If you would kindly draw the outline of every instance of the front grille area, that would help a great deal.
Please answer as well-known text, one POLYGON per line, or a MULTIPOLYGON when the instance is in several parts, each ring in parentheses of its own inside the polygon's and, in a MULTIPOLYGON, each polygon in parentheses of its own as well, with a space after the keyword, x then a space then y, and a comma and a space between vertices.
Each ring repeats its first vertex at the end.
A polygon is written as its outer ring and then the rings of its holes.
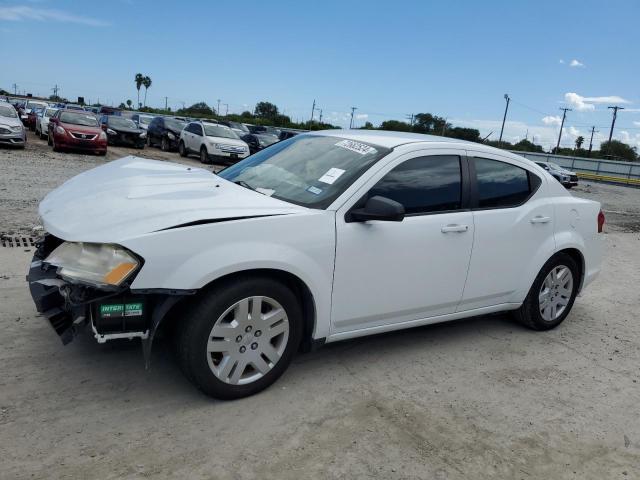
POLYGON ((76 132, 70 132, 70 133, 74 138, 84 140, 93 140, 95 139, 97 135, 93 134, 87 134, 76 132))
POLYGON ((246 151, 245 147, 241 146, 227 145, 221 145, 220 148, 221 151, 231 153, 243 153, 246 151))
POLYGON ((577 182, 578 180, 578 176, 576 175, 572 175, 571 174, 570 179, 573 182, 577 182))

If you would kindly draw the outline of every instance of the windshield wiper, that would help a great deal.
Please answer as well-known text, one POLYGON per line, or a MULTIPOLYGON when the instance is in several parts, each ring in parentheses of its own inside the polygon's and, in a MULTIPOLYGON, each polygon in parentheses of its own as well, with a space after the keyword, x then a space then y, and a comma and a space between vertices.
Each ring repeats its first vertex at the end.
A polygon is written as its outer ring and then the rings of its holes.
POLYGON ((257 190, 246 182, 242 180, 237 180, 232 183, 234 183, 243 187, 251 190, 255 191, 257 190))

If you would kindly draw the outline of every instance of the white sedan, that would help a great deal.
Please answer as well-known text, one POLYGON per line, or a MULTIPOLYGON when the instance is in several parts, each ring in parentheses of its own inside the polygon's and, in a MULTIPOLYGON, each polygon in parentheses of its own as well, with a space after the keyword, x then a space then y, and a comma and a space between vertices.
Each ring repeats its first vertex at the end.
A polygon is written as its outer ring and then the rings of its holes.
POLYGON ((147 362, 154 334, 163 326, 176 340, 182 369, 196 386, 211 396, 227 399, 251 395, 270 385, 283 373, 298 350, 307 350, 326 342, 498 312, 510 312, 530 329, 545 330, 558 326, 569 314, 577 294, 594 280, 600 269, 604 218, 599 203, 573 197, 541 167, 519 156, 487 146, 440 137, 391 132, 337 130, 300 135, 270 147, 214 175, 205 169, 128 157, 82 173, 49 194, 38 209, 48 233, 41 242, 28 275, 33 301, 66 343, 85 326, 100 343, 120 338, 141 338, 147 362))
POLYGON ((47 107, 36 117, 36 121, 35 132, 41 139, 48 139, 48 126, 50 118, 59 110, 56 108, 47 107))

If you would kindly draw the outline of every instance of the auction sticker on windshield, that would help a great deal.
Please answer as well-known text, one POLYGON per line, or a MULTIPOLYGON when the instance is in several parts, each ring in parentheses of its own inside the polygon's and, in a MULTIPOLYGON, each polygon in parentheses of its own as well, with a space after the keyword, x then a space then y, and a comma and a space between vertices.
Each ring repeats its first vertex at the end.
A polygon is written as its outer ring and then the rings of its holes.
POLYGON ((333 167, 329 169, 323 176, 318 179, 318 181, 329 184, 333 184, 341 175, 345 173, 345 170, 333 167))
POLYGON ((372 153, 376 153, 377 151, 376 149, 368 145, 358 142, 350 140, 342 140, 334 145, 363 155, 372 153))

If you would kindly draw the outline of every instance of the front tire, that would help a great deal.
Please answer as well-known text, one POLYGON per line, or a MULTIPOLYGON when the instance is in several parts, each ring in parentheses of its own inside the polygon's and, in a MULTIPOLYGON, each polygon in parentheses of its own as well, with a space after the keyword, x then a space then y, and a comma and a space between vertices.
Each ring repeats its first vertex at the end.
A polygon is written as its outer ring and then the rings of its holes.
POLYGON ((580 270, 574 259, 565 253, 560 253, 553 256, 543 267, 536 278, 525 300, 520 308, 515 311, 515 317, 520 323, 534 330, 549 330, 559 325, 569 314, 576 298, 580 281, 580 270))
POLYGON ((187 152, 183 141, 180 141, 178 149, 179 151, 179 155, 182 157, 187 157, 187 152))
POLYGON ((178 339, 178 360, 184 373, 194 385, 208 395, 220 399, 235 399, 255 394, 273 384, 287 368, 299 346, 302 333, 302 312, 297 298, 287 286, 270 278, 245 276, 202 292, 196 302, 187 310, 186 321, 178 339))
POLYGON ((209 157, 207 149, 203 146, 200 151, 200 159, 201 163, 205 164, 209 163, 209 157))
POLYGON ((170 150, 170 146, 169 139, 165 136, 163 136, 161 142, 161 150, 167 152, 170 150))

